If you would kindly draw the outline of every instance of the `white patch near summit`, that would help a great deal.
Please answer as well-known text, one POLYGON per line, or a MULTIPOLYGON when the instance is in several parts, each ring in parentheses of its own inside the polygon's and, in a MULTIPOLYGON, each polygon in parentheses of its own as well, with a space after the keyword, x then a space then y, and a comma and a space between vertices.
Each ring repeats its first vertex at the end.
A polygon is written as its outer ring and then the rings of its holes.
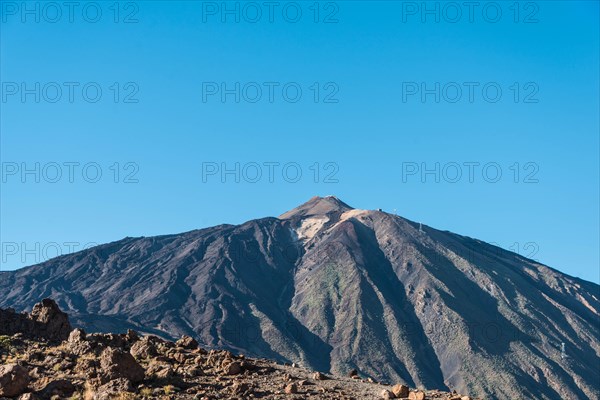
POLYGON ((299 227, 295 229, 296 235, 297 233, 298 240, 306 241, 312 239, 316 234, 329 220, 329 218, 325 216, 316 216, 309 218, 303 219, 299 227))
POLYGON ((340 217, 340 222, 352 218, 356 217, 363 216, 369 213, 369 210, 357 209, 353 209, 343 213, 340 217))

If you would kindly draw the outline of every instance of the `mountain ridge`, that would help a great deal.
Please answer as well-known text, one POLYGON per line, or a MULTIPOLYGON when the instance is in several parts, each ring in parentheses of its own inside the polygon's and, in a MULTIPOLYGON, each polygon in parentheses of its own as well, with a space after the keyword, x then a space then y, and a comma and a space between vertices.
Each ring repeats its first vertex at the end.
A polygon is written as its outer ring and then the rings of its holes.
POLYGON ((223 225, 171 235, 124 239, 0 275, 1 307, 10 306, 22 310, 32 306, 39 298, 52 297, 71 315, 75 325, 87 328, 144 328, 171 338, 184 334, 193 336, 208 348, 223 348, 251 355, 304 364, 319 370, 339 372, 354 369, 378 379, 399 380, 415 387, 454 389, 477 396, 548 399, 570 398, 595 399, 598 395, 592 383, 600 375, 593 367, 600 353, 598 318, 600 286, 566 274, 519 255, 473 238, 442 231, 379 211, 355 209, 333 196, 315 198, 279 216, 247 221, 239 225, 223 225), (561 356, 560 344, 565 343, 569 359, 561 356))

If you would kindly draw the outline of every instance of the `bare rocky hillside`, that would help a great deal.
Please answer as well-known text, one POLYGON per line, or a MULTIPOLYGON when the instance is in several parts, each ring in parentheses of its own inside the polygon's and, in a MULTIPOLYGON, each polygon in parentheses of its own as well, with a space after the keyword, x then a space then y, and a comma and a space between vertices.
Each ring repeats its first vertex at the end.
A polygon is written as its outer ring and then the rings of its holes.
POLYGON ((0 272, 0 306, 28 310, 41 298, 52 297, 71 317, 71 323, 90 332, 121 332, 131 329, 172 339, 187 335, 195 338, 202 347, 296 364, 311 370, 342 375, 353 369, 374 380, 401 383, 414 388, 452 390, 478 397, 505 399, 598 399, 600 376, 600 287, 481 241, 425 226, 385 212, 353 209, 335 197, 316 198, 276 218, 264 218, 237 225, 225 225, 173 235, 124 239, 12 272, 0 272))
POLYGON ((69 320, 52 300, 46 299, 41 303, 37 304, 31 314, 17 314, 12 310, 0 310, 0 382, 0 398, 16 398, 20 400, 51 399, 91 400, 126 399, 246 399, 250 398, 277 399, 386 399, 402 398, 411 400, 434 399, 457 400, 472 400, 467 396, 437 391, 410 390, 407 386, 398 384, 391 386, 360 377, 356 371, 350 371, 347 377, 336 377, 292 365, 280 365, 264 359, 252 359, 226 351, 201 349, 193 338, 186 336, 174 343, 154 336, 141 336, 130 330, 125 334, 87 334, 81 329, 70 330, 69 320))

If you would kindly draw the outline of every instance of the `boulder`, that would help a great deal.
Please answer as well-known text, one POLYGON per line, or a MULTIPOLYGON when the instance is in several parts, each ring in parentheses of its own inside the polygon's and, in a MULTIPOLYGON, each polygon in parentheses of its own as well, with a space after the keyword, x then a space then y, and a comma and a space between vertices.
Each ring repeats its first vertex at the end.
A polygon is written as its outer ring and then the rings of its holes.
POLYGON ((100 357, 100 365, 103 375, 110 380, 121 378, 127 379, 134 383, 137 383, 143 381, 145 374, 144 370, 137 362, 131 354, 119 349, 108 347, 102 353, 100 357))
POLYGON ((196 340, 189 336, 184 336, 176 342, 176 345, 183 348, 192 350, 198 348, 199 344, 196 340))
POLYGON ((409 396, 409 387, 405 385, 399 384, 397 384, 393 386, 391 390, 397 398, 405 398, 409 396))
POLYGON ((392 392, 386 389, 385 389, 381 391, 380 397, 385 400, 393 399, 397 398, 396 397, 392 392))
POLYGON ((41 332, 41 336, 51 340, 66 340, 72 330, 67 314, 63 313, 52 299, 45 299, 34 306, 29 316, 30 319, 43 325, 43 331, 41 332))
POLYGON ((238 362, 232 362, 225 365, 223 370, 226 375, 236 375, 241 373, 242 371, 242 367, 240 363, 238 362))
POLYGON ((298 393, 297 385, 295 383, 291 383, 286 386, 284 391, 285 391, 286 394, 293 394, 298 393))
POLYGON ((140 340, 136 341, 131 347, 130 352, 135 358, 140 359, 144 359, 158 356, 158 350, 155 342, 153 341, 151 336, 145 336, 140 340))
POLYGON ((86 333, 81 329, 74 329, 70 334, 67 342, 67 346, 72 353, 79 356, 92 352, 93 350, 91 343, 86 340, 86 333))
POLYGON ((16 364, 8 364, 0 366, 0 397, 15 397, 24 393, 28 385, 30 380, 28 372, 24 367, 16 364))
POLYGON ((418 391, 412 391, 414 392, 410 392, 408 397, 409 399, 410 400, 424 400, 426 397, 424 392, 418 391))
POLYGON ((170 364, 166 363, 162 363, 155 361, 151 361, 146 369, 146 376, 151 379, 167 380, 174 377, 175 372, 170 364))
POLYGON ((318 380, 324 380, 328 378, 323 374, 323 373, 316 371, 313 375, 313 379, 318 380))
POLYGON ((69 333, 68 342, 71 343, 77 343, 82 342, 86 340, 86 334, 84 330, 79 328, 75 328, 77 329, 72 330, 70 334, 69 333))
POLYGON ((9 335, 20 334, 24 337, 29 338, 36 338, 46 339, 52 341, 62 341, 67 339, 72 329, 66 314, 62 312, 54 301, 50 299, 44 299, 43 301, 35 305, 30 314, 24 313, 18 314, 12 309, 0 309, 0 335, 9 335))

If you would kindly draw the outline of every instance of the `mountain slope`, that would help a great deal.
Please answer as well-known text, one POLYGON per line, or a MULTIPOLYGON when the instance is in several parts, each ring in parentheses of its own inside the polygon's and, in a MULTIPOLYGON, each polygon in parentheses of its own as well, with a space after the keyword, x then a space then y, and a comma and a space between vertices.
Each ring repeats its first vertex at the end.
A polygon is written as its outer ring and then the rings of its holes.
POLYGON ((453 389, 476 396, 517 399, 598 399, 597 384, 600 380, 600 286, 569 276, 521 256, 477 240, 427 227, 384 212, 353 209, 335 197, 316 198, 276 218, 257 219, 237 226, 226 225, 174 235, 145 238, 128 238, 19 270, 0 274, 0 306, 26 310, 42 298, 51 297, 72 316, 73 323, 91 330, 113 331, 129 328, 175 337, 186 334, 196 337, 203 346, 227 349, 249 355, 297 362, 311 368, 343 374, 352 368, 378 379, 401 381, 415 387, 453 389))

